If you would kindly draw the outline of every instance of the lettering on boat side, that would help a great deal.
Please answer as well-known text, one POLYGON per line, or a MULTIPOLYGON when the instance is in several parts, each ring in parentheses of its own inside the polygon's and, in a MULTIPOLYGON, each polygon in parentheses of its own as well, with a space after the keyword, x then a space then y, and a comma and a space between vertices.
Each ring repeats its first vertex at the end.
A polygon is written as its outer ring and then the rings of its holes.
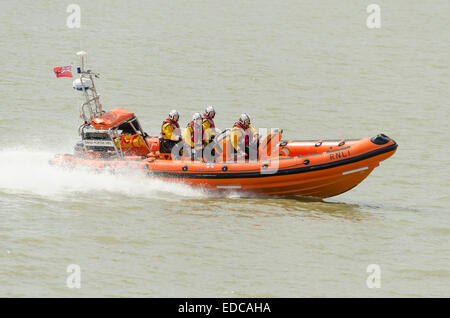
POLYGON ((222 306, 203 304, 190 304, 186 301, 185 304, 180 304, 178 307, 178 313, 202 313, 208 316, 214 311, 220 311, 224 313, 231 313, 238 312, 242 313, 253 312, 272 312, 268 303, 258 302, 253 303, 249 302, 242 302, 238 303, 232 302, 225 302, 220 305, 222 306))
POLYGON ((333 153, 330 154, 330 160, 334 160, 341 159, 345 158, 350 157, 350 150, 346 150, 348 151, 344 151, 333 153))
POLYGON ((89 140, 84 140, 83 142, 85 146, 98 147, 114 147, 114 145, 112 141, 104 140, 98 140, 93 139, 89 140))

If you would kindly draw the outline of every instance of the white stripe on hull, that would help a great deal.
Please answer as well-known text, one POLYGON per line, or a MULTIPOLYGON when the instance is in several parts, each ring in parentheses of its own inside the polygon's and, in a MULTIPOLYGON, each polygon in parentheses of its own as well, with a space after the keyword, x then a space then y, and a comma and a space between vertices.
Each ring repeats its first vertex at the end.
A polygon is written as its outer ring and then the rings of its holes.
POLYGON ((216 188, 221 189, 240 189, 241 187, 241 185, 231 185, 229 186, 216 186, 216 188))
POLYGON ((366 170, 367 168, 368 170, 368 167, 364 167, 362 168, 361 168, 353 170, 343 172, 342 175, 345 175, 357 172, 366 170))

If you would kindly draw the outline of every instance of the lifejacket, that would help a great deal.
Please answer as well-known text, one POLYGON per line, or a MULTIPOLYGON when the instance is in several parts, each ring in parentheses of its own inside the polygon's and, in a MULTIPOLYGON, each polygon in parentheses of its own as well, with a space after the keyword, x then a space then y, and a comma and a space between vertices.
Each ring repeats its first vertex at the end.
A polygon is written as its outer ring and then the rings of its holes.
MULTIPOLYGON (((125 149, 133 147, 135 148, 139 148, 143 146, 144 142, 141 136, 137 134, 135 134, 131 136, 129 135, 124 135, 120 136, 120 145, 122 149, 125 149)), ((118 143, 117 139, 115 139, 116 145, 118 145, 118 143)))
POLYGON ((248 146, 249 144, 250 138, 250 134, 248 128, 249 127, 245 128, 245 127, 239 120, 237 123, 236 121, 233 127, 234 128, 236 127, 241 129, 243 132, 245 139, 245 146, 248 146))
POLYGON ((201 140, 203 144, 205 140, 205 136, 203 130, 203 126, 201 125, 200 124, 198 128, 197 126, 197 132, 195 132, 195 127, 194 120, 190 121, 187 126, 191 128, 191 141, 195 142, 194 143, 194 144, 198 142, 199 135, 200 135, 202 139, 201 140), (195 135, 197 138, 197 140, 194 140, 195 135), (198 131, 199 128, 202 131, 198 131))
POLYGON ((167 120, 164 120, 161 126, 161 136, 163 137, 165 134, 163 129, 165 124, 168 123, 173 126, 175 127, 173 131, 173 134, 178 135, 180 135, 180 128, 178 122, 173 121, 169 118, 165 119, 167 120))
POLYGON ((215 128, 215 125, 213 119, 209 118, 206 114, 207 113, 203 113, 202 118, 203 116, 203 123, 206 119, 210 124, 210 128, 213 129, 215 128))

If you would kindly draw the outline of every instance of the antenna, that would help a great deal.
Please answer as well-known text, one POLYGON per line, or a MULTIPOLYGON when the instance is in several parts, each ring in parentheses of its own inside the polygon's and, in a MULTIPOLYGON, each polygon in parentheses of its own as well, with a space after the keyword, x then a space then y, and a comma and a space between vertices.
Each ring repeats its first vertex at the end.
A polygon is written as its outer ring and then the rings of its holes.
POLYGON ((88 54, 84 51, 80 51, 75 54, 81 58, 81 72, 84 72, 85 71, 84 64, 84 57, 88 54))

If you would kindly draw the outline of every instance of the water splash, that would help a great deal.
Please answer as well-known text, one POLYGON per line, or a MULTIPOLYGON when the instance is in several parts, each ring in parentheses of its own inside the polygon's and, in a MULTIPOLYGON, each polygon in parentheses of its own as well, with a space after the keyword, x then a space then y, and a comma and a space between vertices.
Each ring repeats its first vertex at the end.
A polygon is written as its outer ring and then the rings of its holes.
POLYGON ((57 152, 52 151, 34 150, 19 148, 11 148, 7 149, 0 149, 0 191, 8 193, 18 193, 31 194, 48 197, 56 200, 61 199, 68 195, 109 193, 132 197, 155 198, 163 197, 169 200, 181 197, 206 197, 205 191, 196 189, 184 184, 167 182, 150 178, 140 171, 130 171, 113 174, 109 172, 94 172, 89 169, 80 168, 74 169, 68 169, 49 165, 48 162, 57 152))

